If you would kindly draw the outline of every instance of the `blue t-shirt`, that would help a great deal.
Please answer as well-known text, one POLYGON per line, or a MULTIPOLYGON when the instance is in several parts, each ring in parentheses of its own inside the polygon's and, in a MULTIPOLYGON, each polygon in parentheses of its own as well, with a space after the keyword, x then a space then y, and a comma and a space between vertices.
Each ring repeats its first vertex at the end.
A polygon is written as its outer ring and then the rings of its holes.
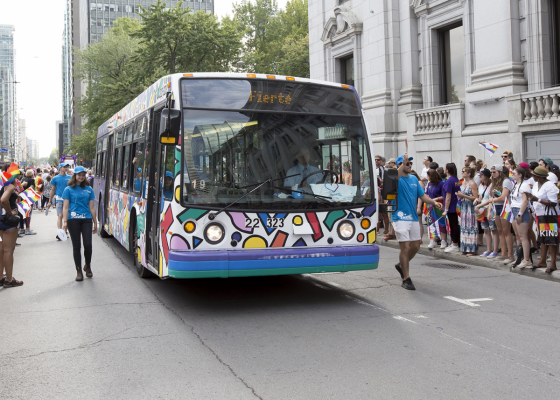
POLYGON ((434 184, 428 183, 426 190, 426 194, 432 199, 438 198, 443 196, 443 189, 444 183, 445 182, 441 181, 436 185, 432 185, 434 184))
POLYGON ((55 176, 51 181, 51 186, 55 186, 56 187, 55 198, 55 202, 58 201, 62 201, 63 199, 63 194, 65 189, 66 189, 68 181, 72 178, 69 174, 63 175, 65 176, 59 175, 55 176))
POLYGON ((457 200, 456 192, 460 191, 460 183, 457 177, 453 176, 448 178, 443 187, 443 195, 444 197, 443 204, 445 208, 445 198, 447 193, 451 193, 451 200, 449 206, 448 213, 456 213, 457 200))
POLYGON ((89 207, 89 201, 94 200, 95 196, 93 189, 91 187, 87 186, 83 188, 77 185, 74 188, 70 187, 66 187, 62 196, 64 200, 69 200, 69 208, 68 219, 91 219, 92 217, 89 207))
POLYGON ((416 213, 417 205, 417 199, 426 193, 419 183, 417 177, 410 175, 407 177, 401 176, 398 182, 398 208, 396 212, 391 213, 391 221, 418 221, 417 211, 416 213))

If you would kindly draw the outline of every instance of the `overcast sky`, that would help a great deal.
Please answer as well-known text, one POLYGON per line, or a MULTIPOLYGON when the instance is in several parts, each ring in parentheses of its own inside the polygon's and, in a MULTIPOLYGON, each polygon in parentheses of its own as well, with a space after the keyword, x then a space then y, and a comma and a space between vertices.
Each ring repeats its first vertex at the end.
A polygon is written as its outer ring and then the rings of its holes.
MULTIPOLYGON (((40 140, 40 157, 49 156, 52 149, 56 147, 56 122, 62 118, 62 72, 61 67, 62 41, 65 0, 0 0, 0 24, 10 24, 15 26, 14 41, 16 52, 16 67, 17 91, 18 107, 24 108, 18 112, 20 117, 26 120, 28 138, 40 140)), ((215 13, 220 17, 231 13, 233 1, 229 0, 215 0, 215 13)), ((279 7, 284 8, 287 0, 278 0, 279 7)))

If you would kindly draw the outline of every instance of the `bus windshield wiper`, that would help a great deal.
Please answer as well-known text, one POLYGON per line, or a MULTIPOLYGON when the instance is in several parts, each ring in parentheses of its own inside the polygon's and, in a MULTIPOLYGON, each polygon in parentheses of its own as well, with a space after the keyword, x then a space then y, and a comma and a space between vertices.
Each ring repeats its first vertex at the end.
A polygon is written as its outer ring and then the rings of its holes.
POLYGON ((242 189, 257 185, 260 185, 267 182, 274 182, 279 180, 283 180, 288 178, 300 175, 299 173, 297 174, 295 174, 271 180, 270 179, 261 183, 257 183, 238 188, 241 189, 242 189))
MULTIPOLYGON (((228 204, 224 207, 215 213, 211 213, 207 216, 210 220, 214 220, 217 215, 228 208, 244 198, 250 194, 258 189, 265 184, 274 181, 270 178, 260 183, 253 189, 244 195, 240 197, 234 201, 228 204)), ((279 179, 283 179, 285 178, 281 178, 279 179)))
POLYGON ((285 187, 283 188, 277 187, 275 187, 273 188, 285 190, 290 190, 293 194, 294 192, 310 195, 316 198, 327 201, 329 203, 331 203, 332 198, 330 197, 325 196, 317 195, 313 193, 305 192, 301 190, 293 190, 289 188, 285 187))

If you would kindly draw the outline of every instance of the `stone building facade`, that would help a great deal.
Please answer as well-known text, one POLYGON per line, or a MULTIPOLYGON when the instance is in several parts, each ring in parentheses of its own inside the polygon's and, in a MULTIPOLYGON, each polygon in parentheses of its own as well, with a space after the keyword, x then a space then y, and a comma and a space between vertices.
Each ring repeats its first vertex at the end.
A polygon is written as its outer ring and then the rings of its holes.
POLYGON ((560 164, 560 115, 559 104, 560 86, 560 1, 553 0, 309 0, 310 52, 311 78, 352 84, 360 95, 376 153, 390 158, 404 153, 407 143, 409 152, 419 160, 429 154, 440 163, 452 161, 461 164, 467 154, 481 158, 492 164, 501 162, 499 155, 491 157, 479 144, 480 140, 500 145, 498 152, 511 150, 517 162, 534 160, 547 155, 560 164))

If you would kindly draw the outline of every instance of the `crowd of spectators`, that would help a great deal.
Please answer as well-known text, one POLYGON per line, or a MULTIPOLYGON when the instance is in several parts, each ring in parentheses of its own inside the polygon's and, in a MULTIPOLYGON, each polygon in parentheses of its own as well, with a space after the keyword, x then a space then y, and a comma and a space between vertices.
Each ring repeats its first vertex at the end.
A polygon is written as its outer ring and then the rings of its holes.
MULTIPOLYGON (((443 210, 427 207, 418 198, 417 212, 420 222, 422 235, 426 235, 430 250, 437 247, 447 252, 458 252, 467 257, 483 257, 521 268, 546 268, 547 274, 555 270, 558 250, 558 215, 560 167, 548 157, 543 157, 537 161, 516 163, 512 152, 506 151, 501 154, 501 161, 491 166, 471 155, 466 156, 460 169, 452 162, 441 165, 428 155, 423 159, 418 173, 413 169, 412 173, 428 196, 432 199, 443 204, 443 210), (540 262, 533 264, 532 256, 536 253, 541 253, 540 262)), ((398 162, 403 157, 387 159, 376 155, 375 160, 378 183, 381 189, 386 169, 399 167, 398 162)), ((396 239, 389 214, 381 213, 378 226, 378 233, 383 226, 384 241, 396 239)), ((413 158, 409 157, 410 162, 414 163, 413 158)))

